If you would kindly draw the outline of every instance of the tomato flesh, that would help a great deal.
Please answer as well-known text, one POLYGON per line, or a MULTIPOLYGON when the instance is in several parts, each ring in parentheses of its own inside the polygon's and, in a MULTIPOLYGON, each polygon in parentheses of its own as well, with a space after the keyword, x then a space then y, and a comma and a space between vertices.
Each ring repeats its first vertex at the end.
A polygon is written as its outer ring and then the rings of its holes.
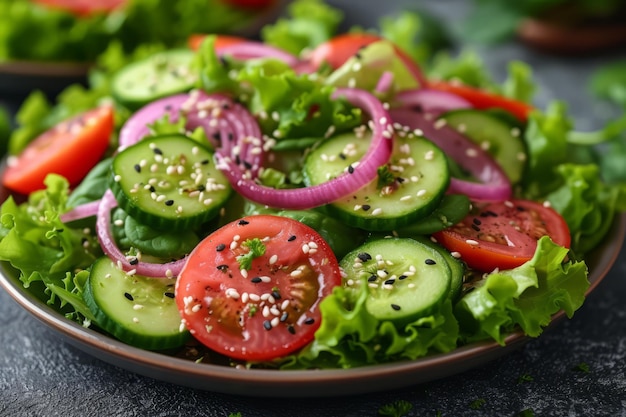
POLYGON ((67 11, 79 16, 86 16, 98 13, 109 13, 127 3, 127 0, 32 0, 33 2, 52 8, 67 11))
POLYGON ((521 101, 515 100, 496 94, 485 91, 468 85, 457 83, 441 81, 432 81, 428 83, 430 88, 455 94, 465 99, 478 109, 488 109, 497 108, 505 110, 513 115, 522 122, 527 122, 530 113, 535 109, 532 105, 521 101))
POLYGON ((238 360, 269 360, 289 354, 311 342, 321 322, 320 301, 342 282, 338 262, 328 244, 311 228, 293 219, 269 215, 258 215, 243 218, 220 228, 202 241, 189 256, 176 284, 176 301, 184 323, 194 337, 214 351, 238 360), (250 251, 245 242, 261 238, 266 252, 253 258, 249 270, 242 272, 238 259, 250 251))
POLYGON ((114 118, 112 108, 106 106, 90 110, 60 123, 42 134, 35 139, 17 156, 10 158, 2 178, 3 185, 11 190, 24 194, 45 188, 44 179, 51 172, 65 177, 71 185, 77 185, 102 157, 108 146, 111 135, 114 129, 114 118))
POLYGON ((452 252, 458 252, 463 260, 472 268, 484 272, 489 272, 495 269, 512 269, 530 260, 534 255, 538 240, 543 236, 549 236, 556 244, 569 248, 571 240, 568 227, 563 217, 554 210, 534 201, 522 200, 515 200, 508 202, 502 202, 485 204, 475 203, 471 212, 463 221, 447 229, 433 235, 439 243, 452 252))

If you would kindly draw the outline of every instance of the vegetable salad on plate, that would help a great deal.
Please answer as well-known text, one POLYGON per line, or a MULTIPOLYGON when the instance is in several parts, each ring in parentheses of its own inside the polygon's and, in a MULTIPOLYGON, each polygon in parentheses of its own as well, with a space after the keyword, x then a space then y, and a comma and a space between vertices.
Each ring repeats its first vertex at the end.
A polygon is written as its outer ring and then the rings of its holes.
POLYGON ((91 72, 89 88, 70 86, 53 105, 34 92, 19 110, 1 182, 12 194, 1 207, 0 258, 12 266, 22 283, 67 317, 139 348, 174 353, 194 345, 195 361, 280 369, 349 368, 449 352, 470 342, 489 339, 504 344, 506 335, 519 328, 528 336, 537 337, 559 310, 571 317, 582 304, 589 286, 585 256, 601 242, 625 202, 622 183, 605 181, 595 138, 609 138, 608 132, 575 132, 564 103, 556 101, 543 110, 532 105, 532 70, 521 62, 510 63, 510 77, 501 85, 493 82, 469 51, 454 58, 434 44, 418 44, 421 14, 408 11, 395 18, 414 23, 401 34, 383 20, 379 30, 336 33, 342 13, 320 2, 303 0, 292 3, 288 16, 262 29, 263 41, 216 35, 198 35, 189 39, 188 47, 129 54, 111 50, 98 58, 101 64, 91 72))

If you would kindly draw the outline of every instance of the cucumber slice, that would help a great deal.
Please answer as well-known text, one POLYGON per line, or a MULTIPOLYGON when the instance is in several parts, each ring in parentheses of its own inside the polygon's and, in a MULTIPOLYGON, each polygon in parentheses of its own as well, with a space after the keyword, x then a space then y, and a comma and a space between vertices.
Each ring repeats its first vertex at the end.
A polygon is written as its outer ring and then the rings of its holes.
POLYGON ((171 95, 188 91, 193 88, 198 78, 196 72, 189 70, 195 55, 193 51, 185 49, 176 49, 161 52, 139 61, 130 64, 124 67, 114 75, 111 86, 113 95, 119 102, 132 110, 136 110, 154 100, 171 95))
POLYGON ((461 294, 466 270, 466 266, 461 260, 454 257, 446 248, 424 236, 418 236, 413 238, 417 241, 434 249, 441 254, 450 268, 451 276, 451 282, 449 296, 453 303, 457 301, 461 294))
MULTIPOLYGON (((446 156, 437 146, 425 138, 416 136, 412 135, 396 136, 392 155, 388 164, 380 168, 378 178, 354 193, 327 206, 329 214, 336 217, 351 226, 371 231, 382 231, 399 229, 429 215, 439 204, 449 184, 450 178, 446 156)), ((357 138, 351 134, 344 134, 327 140, 310 152, 305 161, 304 168, 305 181, 311 185, 319 184, 339 175, 359 161, 366 152, 370 143, 370 137, 357 138)))
POLYGON ((139 222, 160 230, 179 230, 192 229, 215 217, 231 195, 232 188, 229 182, 213 162, 213 153, 207 148, 195 141, 182 135, 169 135, 145 139, 121 151, 113 160, 111 188, 121 209, 139 222))
POLYGON ((175 278, 152 278, 135 275, 129 275, 117 267, 114 262, 107 257, 100 257, 92 266, 83 295, 86 303, 96 318, 96 322, 101 328, 120 340, 130 345, 149 350, 165 350, 181 346, 189 339, 189 332, 181 329, 181 318, 174 297, 175 278))
POLYGON ((454 128, 485 149, 492 155, 506 173, 512 183, 517 183, 521 180, 526 164, 526 150, 519 126, 507 122, 502 118, 490 112, 472 109, 460 109, 447 112, 439 117, 445 120, 448 125, 454 128))
POLYGON ((371 289, 365 305, 369 313, 380 320, 390 320, 402 323, 410 322, 434 312, 449 295, 451 286, 451 271, 445 258, 431 246, 408 238, 384 238, 367 242, 344 257, 340 263, 345 274, 344 285, 368 285, 371 289))

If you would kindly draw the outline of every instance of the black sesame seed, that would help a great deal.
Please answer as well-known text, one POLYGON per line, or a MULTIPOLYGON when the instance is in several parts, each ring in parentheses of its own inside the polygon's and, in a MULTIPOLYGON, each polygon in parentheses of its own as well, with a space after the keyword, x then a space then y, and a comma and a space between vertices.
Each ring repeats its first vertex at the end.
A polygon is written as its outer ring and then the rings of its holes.
POLYGON ((158 155, 162 155, 163 153, 161 149, 156 147, 153 150, 154 153, 158 155))
POLYGON ((203 165, 207 165, 211 162, 207 159, 205 159, 200 162, 202 166, 203 165))
POLYGON ((234 139, 234 135, 232 133, 228 133, 227 137, 228 139, 228 141, 233 141, 234 139))
POLYGON ((402 308, 399 305, 395 304, 391 304, 391 308, 397 311, 398 311, 402 308))
POLYGON ((304 322, 305 324, 310 325, 314 323, 315 322, 314 318, 307 318, 304 322))
POLYGON ((265 320, 263 323, 263 327, 267 330, 268 330, 268 331, 272 329, 272 325, 270 321, 269 320, 265 320))
POLYGON ((437 262, 432 259, 426 259, 425 262, 425 264, 430 265, 435 265, 436 263, 437 262))
POLYGON ((238 224, 242 226, 250 224, 248 223, 250 222, 244 219, 242 219, 240 220, 239 220, 238 224))
POLYGON ((478 231, 476 232, 480 232, 480 230, 481 230, 479 226, 475 224, 472 224, 471 226, 473 230, 478 231))
POLYGON ((130 266, 131 265, 137 265, 139 262, 138 258, 136 257, 129 259, 130 266))
POLYGON ((275 290, 273 290, 271 294, 274 299, 277 300, 281 299, 281 295, 280 295, 279 291, 275 290))
POLYGON ((227 271, 229 268, 230 267, 226 264, 221 264, 223 265, 219 265, 218 264, 217 269, 223 272, 227 271))
POLYGON ((200 185, 195 189, 198 191, 202 192, 206 190, 206 187, 204 185, 200 185))
POLYGON ((171 200, 166 200, 165 203, 165 205, 170 206, 172 206, 174 204, 174 200, 169 199, 171 200))
POLYGON ((481 225, 482 223, 482 221, 481 220, 477 218, 473 218, 472 222, 476 225, 481 225))
POLYGON ((154 192, 156 191, 155 187, 151 185, 149 189, 150 192, 154 192))
POLYGON ((377 280, 377 276, 375 275, 370 275, 368 278, 368 282, 373 282, 377 280))
POLYGON ((389 279, 385 281, 384 282, 385 285, 393 285, 395 283, 395 279, 391 278, 393 279, 389 279))
POLYGON ((250 169, 251 169, 253 165, 249 162, 247 161, 243 161, 244 168, 249 170, 250 169))
POLYGON ((130 293, 126 292, 124 294, 125 298, 126 298, 131 301, 134 301, 134 298, 130 293))
POLYGON ((216 251, 220 252, 224 250, 226 247, 227 246, 223 243, 216 245, 216 251))
POLYGON ((289 315, 288 312, 283 312, 280 317, 280 322, 285 322, 288 318, 289 315))
POLYGON ((362 207, 363 211, 367 211, 371 209, 371 206, 366 204, 364 205, 362 205, 362 207))
POLYGON ((164 295, 169 298, 173 298, 171 299, 175 298, 175 294, 171 292, 165 292, 164 295))
POLYGON ((259 277, 255 277, 251 279, 251 282, 254 283, 258 283, 262 282, 262 279, 259 277))
POLYGON ((409 276, 405 275, 401 275, 397 278, 400 280, 403 280, 407 278, 409 276))
POLYGON ((343 153, 339 153, 339 155, 338 155, 340 159, 344 160, 346 159, 346 155, 343 153))
POLYGON ((358 259, 359 259, 363 262, 364 262, 368 261, 372 259, 372 256, 368 253, 364 252, 357 254, 358 259))
POLYGON ((354 167, 351 165, 349 165, 348 170, 349 173, 352 174, 354 173, 354 167))
POLYGON ((295 239, 296 241, 296 237, 295 235, 291 235, 287 240, 290 242, 294 241, 295 239))
POLYGON ((138 173, 142 172, 141 171, 141 166, 139 164, 135 164, 134 167, 135 171, 138 173))
POLYGON ((295 328, 293 327, 295 326, 290 325, 287 327, 287 331, 288 330, 290 334, 295 334, 296 332, 295 328))

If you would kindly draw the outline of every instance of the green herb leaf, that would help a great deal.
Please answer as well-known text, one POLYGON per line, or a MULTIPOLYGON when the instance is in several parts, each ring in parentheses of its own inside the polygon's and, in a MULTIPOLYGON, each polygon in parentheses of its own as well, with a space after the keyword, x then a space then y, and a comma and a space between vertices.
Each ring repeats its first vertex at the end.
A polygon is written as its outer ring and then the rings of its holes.
POLYGON ((266 247, 262 240, 258 238, 248 239, 241 244, 244 247, 248 248, 249 251, 245 254, 237 257, 237 260, 242 270, 251 270, 251 265, 253 260, 265 254, 266 250, 266 247))
POLYGON ((406 416, 413 407, 411 403, 405 400, 398 400, 391 403, 381 406, 378 411, 378 416, 401 417, 406 416))

